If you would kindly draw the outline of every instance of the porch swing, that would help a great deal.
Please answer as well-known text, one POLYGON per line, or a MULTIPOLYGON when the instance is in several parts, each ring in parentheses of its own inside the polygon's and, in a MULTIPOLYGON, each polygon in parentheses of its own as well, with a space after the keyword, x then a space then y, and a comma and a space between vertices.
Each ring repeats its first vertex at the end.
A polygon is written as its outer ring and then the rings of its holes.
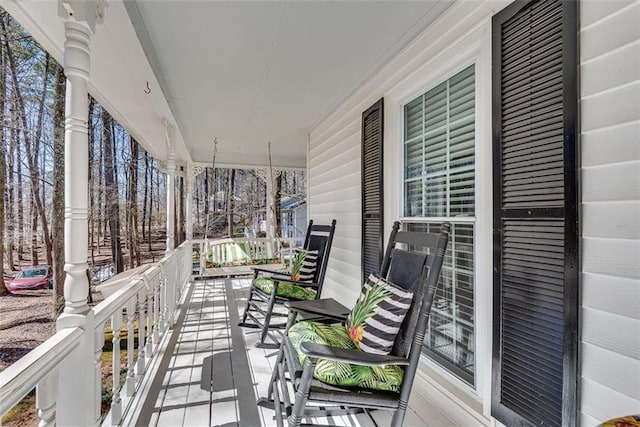
MULTIPOLYGON (((262 239, 239 242, 231 236, 226 239, 210 241, 209 234, 212 222, 211 216, 214 212, 215 207, 209 210, 206 217, 203 248, 200 253, 201 276, 220 275, 242 275, 253 274, 253 271, 247 268, 236 268, 270 261, 274 258, 274 254, 278 254, 277 258, 281 258, 280 247, 281 241, 275 242, 262 239), (223 271, 206 271, 210 269, 215 269, 223 267, 223 271)), ((216 161, 218 142, 216 137, 213 142, 214 146, 212 164, 215 180, 216 161)), ((269 142, 269 171, 272 179, 271 147, 269 142)))

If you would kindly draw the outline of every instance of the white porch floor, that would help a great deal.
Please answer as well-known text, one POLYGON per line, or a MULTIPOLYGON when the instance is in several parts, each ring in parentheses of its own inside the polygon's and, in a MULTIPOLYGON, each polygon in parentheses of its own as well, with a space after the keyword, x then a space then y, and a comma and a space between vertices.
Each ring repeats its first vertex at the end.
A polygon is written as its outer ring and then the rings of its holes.
MULTIPOLYGON (((249 279, 215 279, 203 281, 196 281, 189 290, 186 299, 163 358, 159 362, 158 374, 154 380, 136 423, 141 426, 275 426, 274 411, 257 407, 255 403, 258 397, 265 396, 275 357, 275 350, 257 349, 254 344, 259 340, 257 330, 237 327, 243 309, 249 284, 249 279)), ((374 425, 365 415, 315 420, 326 424, 342 426, 369 426, 374 425)), ((404 422, 406 426, 422 426, 427 424, 410 409, 404 422)), ((390 415, 387 411, 376 411, 374 415, 378 424, 389 425, 390 415)))

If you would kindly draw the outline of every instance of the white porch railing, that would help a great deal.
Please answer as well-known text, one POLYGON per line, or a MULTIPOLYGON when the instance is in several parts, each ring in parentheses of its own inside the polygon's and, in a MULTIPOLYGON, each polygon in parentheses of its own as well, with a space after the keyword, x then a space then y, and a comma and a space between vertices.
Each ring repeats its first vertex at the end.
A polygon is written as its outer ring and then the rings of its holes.
POLYGON ((35 387, 36 391, 36 405, 41 426, 60 425, 118 425, 126 413, 152 359, 160 348, 159 344, 172 327, 177 306, 190 280, 192 265, 192 243, 188 240, 172 253, 139 274, 133 275, 127 284, 92 309, 87 315, 86 329, 78 327, 64 328, 58 325, 59 332, 12 365, 0 374, 0 414, 4 415, 35 387), (103 421, 101 415, 102 385, 102 353, 106 323, 111 325, 113 336, 112 380, 110 410, 103 421), (77 385, 88 379, 72 375, 61 376, 61 372, 72 373, 75 364, 93 367, 88 369, 91 393, 89 397, 82 395, 84 388, 77 385), (121 332, 126 331, 126 360, 120 361, 121 332), (135 334, 137 330, 138 336, 138 351, 135 355, 135 334), (86 413, 78 416, 73 415, 73 411, 86 413), (91 402, 86 408, 82 402, 91 402), (121 382, 121 369, 125 377, 121 382))

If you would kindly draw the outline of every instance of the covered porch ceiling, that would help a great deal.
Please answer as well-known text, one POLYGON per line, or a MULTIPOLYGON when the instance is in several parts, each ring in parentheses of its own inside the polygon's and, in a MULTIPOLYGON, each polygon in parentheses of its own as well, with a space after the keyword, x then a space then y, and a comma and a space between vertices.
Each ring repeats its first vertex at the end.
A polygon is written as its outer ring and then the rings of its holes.
MULTIPOLYGON (((272 1, 108 0, 103 24, 98 24, 91 42, 91 93, 157 159, 166 160, 165 122, 176 126, 176 153, 178 162, 212 163, 214 138, 218 140, 217 165, 241 167, 263 166, 269 164, 268 145, 270 141, 273 167, 305 168, 309 132, 338 105, 343 102, 442 13, 454 0, 406 1, 272 1)), ((59 2, 54 0, 0 0, 1 4, 61 63, 64 49, 64 19, 58 15, 59 2)))

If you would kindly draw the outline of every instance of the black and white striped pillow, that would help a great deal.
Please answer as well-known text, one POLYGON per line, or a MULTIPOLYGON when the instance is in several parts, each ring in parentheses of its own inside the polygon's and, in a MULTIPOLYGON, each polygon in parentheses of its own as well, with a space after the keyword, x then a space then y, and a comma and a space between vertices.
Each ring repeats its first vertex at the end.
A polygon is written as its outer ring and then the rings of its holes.
POLYGON ((299 272, 299 281, 306 282, 311 282, 314 280, 317 266, 318 254, 318 250, 307 250, 296 248, 296 256, 298 252, 302 251, 306 253, 303 264, 299 272))
POLYGON ((413 293, 402 288, 372 273, 368 278, 363 287, 360 295, 347 320, 346 326, 350 336, 358 348, 367 352, 379 354, 390 354, 395 338, 411 305, 413 293))

